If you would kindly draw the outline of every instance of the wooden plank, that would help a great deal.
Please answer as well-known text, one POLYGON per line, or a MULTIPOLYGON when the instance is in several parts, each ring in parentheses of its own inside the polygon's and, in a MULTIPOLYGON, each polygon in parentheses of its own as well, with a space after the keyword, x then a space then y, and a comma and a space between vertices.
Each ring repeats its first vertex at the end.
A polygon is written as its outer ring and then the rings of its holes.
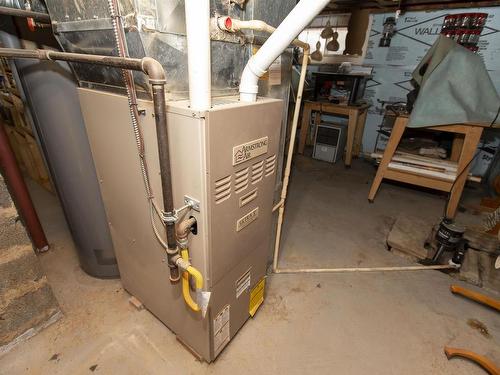
MULTIPOLYGON (((397 152, 393 157, 391 161, 394 162, 399 162, 405 164, 410 164, 418 166, 433 168, 456 175, 457 168, 457 164, 451 166, 446 163, 442 163, 438 160, 434 161, 430 158, 427 158, 428 160, 421 158, 414 158, 399 156, 397 152)), ((372 153, 371 156, 376 159, 381 159, 383 154, 379 153, 372 153)))
POLYGON ((439 159, 426 156, 418 155, 406 152, 400 151, 396 151, 395 155, 401 156, 407 158, 424 161, 431 163, 435 163, 438 165, 444 165, 448 166, 452 168, 456 168, 458 165, 458 163, 447 159, 439 159))
POLYGON ((29 149, 32 156, 34 166, 36 167, 37 173, 39 177, 38 182, 43 186, 47 188, 51 191, 53 191, 50 181, 50 178, 43 158, 37 143, 35 139, 30 135, 26 134, 26 138, 29 149))
POLYGON ((364 133, 365 126, 367 114, 368 114, 368 112, 365 108, 365 110, 360 110, 360 113, 358 118, 358 122, 356 127, 355 138, 354 136, 353 154, 354 156, 359 157, 360 154, 362 149, 362 141, 364 133))
POLYGON ((463 148, 464 138, 463 136, 457 134, 454 138, 453 140, 451 152, 450 156, 450 160, 453 161, 458 162, 459 159, 463 148))
POLYGON ((428 236, 432 229, 433 223, 417 217, 410 216, 406 214, 400 214, 397 218, 387 238, 387 245, 392 248, 409 255, 414 256, 420 259, 426 259, 428 251, 424 246, 428 236))
POLYGON ((406 172, 414 174, 418 176, 422 176, 440 180, 453 182, 456 176, 434 170, 425 169, 420 167, 420 168, 393 162, 390 162, 388 167, 392 170, 398 170, 396 171, 406 172))
POLYGON ((383 179, 389 171, 388 170, 388 166, 398 146, 407 124, 407 119, 402 117, 398 117, 395 122, 383 156, 379 166, 375 177, 369 192, 368 199, 372 203, 383 179))
POLYGON ((135 296, 131 296, 128 300, 131 305, 137 310, 140 311, 144 309, 145 307, 143 303, 137 298, 135 296))
POLYGON ((469 126, 469 129, 465 137, 460 159, 458 163, 458 176, 450 193, 450 198, 447 205, 447 211, 446 216, 449 218, 454 218, 465 183, 466 182, 470 167, 470 163, 473 158, 479 144, 483 129, 482 127, 474 126, 469 126))
POLYGON ((347 143, 346 148, 345 165, 349 167, 351 165, 354 140, 356 129, 358 123, 358 119, 359 111, 354 109, 350 109, 348 113, 349 113, 348 127, 347 132, 347 143))
POLYGON ((7 133, 9 140, 11 146, 14 152, 17 161, 21 170, 25 171, 26 167, 24 166, 23 161, 22 155, 20 150, 20 146, 16 136, 15 135, 15 131, 11 126, 7 126, 5 125, 4 127, 7 133))
POLYGON ((402 172, 394 170, 387 170, 384 175, 384 179, 385 178, 406 183, 448 192, 450 191, 452 184, 451 182, 439 180, 434 178, 425 177, 420 175, 413 174, 408 172, 402 172))
POLYGON ((26 139, 23 133, 17 130, 14 130, 14 135, 19 146, 18 148, 22 162, 23 167, 24 165, 24 170, 32 179, 36 180, 37 174, 33 175, 33 171, 36 169, 33 162, 26 139))

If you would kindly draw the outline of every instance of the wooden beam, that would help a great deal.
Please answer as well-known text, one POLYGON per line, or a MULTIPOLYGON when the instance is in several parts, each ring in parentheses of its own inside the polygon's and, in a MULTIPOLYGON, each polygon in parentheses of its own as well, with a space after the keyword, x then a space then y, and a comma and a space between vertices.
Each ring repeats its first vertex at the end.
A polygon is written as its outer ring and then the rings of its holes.
MULTIPOLYGON (((451 0, 447 1, 423 0, 416 0, 412 2, 405 0, 401 5, 403 12, 412 10, 416 11, 421 10, 448 9, 459 8, 482 7, 489 7, 500 6, 500 1, 463 1, 451 0)), ((340 13, 345 13, 350 11, 353 9, 367 9, 374 13, 380 13, 397 10, 398 5, 397 1, 392 4, 379 0, 377 1, 361 1, 354 3, 341 3, 337 2, 335 9, 331 8, 327 8, 322 14, 340 13), (382 2, 386 5, 381 6, 382 2)))

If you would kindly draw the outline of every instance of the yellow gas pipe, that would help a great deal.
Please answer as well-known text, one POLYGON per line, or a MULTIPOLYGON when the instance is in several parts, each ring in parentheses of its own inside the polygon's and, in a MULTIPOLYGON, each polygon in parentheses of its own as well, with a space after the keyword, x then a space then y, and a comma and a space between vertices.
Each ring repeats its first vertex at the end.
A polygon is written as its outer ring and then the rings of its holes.
MULTIPOLYGON (((196 302, 192 299, 190 291, 189 276, 193 277, 195 281, 195 286, 197 291, 203 289, 203 277, 201 273, 197 269, 190 265, 182 274, 182 290, 184 299, 186 303, 192 310, 197 312, 200 311, 200 308, 196 302)), ((181 250, 181 256, 183 260, 189 262, 189 252, 187 248, 181 250)))
POLYGON ((196 222, 196 218, 191 218, 183 221, 177 226, 176 234, 178 243, 181 250, 180 254, 181 256, 176 263, 181 270, 183 270, 182 275, 182 289, 183 297, 186 303, 192 310, 197 312, 201 310, 200 306, 192 299, 189 280, 190 276, 194 278, 197 297, 199 297, 203 287, 204 281, 201 272, 191 265, 189 259, 188 240, 188 236, 192 227, 196 222))

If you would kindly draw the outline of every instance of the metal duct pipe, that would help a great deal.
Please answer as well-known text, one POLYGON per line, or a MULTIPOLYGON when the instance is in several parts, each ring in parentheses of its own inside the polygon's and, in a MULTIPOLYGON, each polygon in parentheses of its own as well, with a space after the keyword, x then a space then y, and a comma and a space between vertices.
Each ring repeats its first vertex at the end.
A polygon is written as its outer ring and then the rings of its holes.
POLYGON ((186 32, 187 36, 189 93, 191 109, 199 111, 208 110, 211 106, 211 66, 210 21, 210 0, 185 0, 186 32))
POLYGON ((10 192, 29 235, 37 251, 42 252, 47 251, 49 247, 46 237, 31 199, 26 185, 24 181, 13 152, 6 132, 4 128, 4 124, 0 123, 0 168, 10 192))
POLYGON ((49 14, 38 12, 20 9, 13 8, 2 6, 0 6, 0 15, 7 15, 11 16, 27 18, 31 18, 36 21, 44 23, 51 23, 51 20, 49 14))
POLYGON ((251 102, 256 101, 258 90, 258 79, 266 72, 269 67, 276 59, 292 42, 297 36, 322 10, 331 0, 301 0, 283 21, 276 30, 268 39, 255 55, 251 57, 244 69, 241 79, 240 90, 240 101, 251 102))
MULTIPOLYGON (((157 61, 151 58, 147 57, 140 59, 109 56, 93 55, 60 52, 47 50, 32 50, 5 48, 0 48, 0 56, 4 57, 19 58, 29 58, 43 60, 58 60, 70 62, 76 62, 110 66, 111 67, 141 71, 148 75, 150 84, 152 85, 156 128, 158 141, 159 157, 163 194, 163 201, 164 209, 167 215, 174 212, 171 178, 171 174, 168 141, 167 124, 165 102, 165 88, 166 78, 164 70, 161 64, 157 61)), ((168 247, 176 250, 175 223, 167 223, 167 229, 166 231, 168 247)))

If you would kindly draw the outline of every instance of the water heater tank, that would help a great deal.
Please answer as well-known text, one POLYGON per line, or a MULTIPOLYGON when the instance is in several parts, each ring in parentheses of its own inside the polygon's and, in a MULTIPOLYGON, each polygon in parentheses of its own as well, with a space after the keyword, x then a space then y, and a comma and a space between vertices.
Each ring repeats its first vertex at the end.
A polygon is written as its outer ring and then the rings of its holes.
MULTIPOLYGON (((78 253, 82 269, 92 276, 103 278, 119 277, 118 268, 97 178, 90 148, 82 116, 74 77, 68 65, 64 62, 40 61, 17 59, 15 65, 23 92, 30 107, 33 120, 52 178, 60 199, 64 213, 78 253)), ((10 17, 0 16, 0 41, 6 47, 20 49, 21 45, 10 17)))

